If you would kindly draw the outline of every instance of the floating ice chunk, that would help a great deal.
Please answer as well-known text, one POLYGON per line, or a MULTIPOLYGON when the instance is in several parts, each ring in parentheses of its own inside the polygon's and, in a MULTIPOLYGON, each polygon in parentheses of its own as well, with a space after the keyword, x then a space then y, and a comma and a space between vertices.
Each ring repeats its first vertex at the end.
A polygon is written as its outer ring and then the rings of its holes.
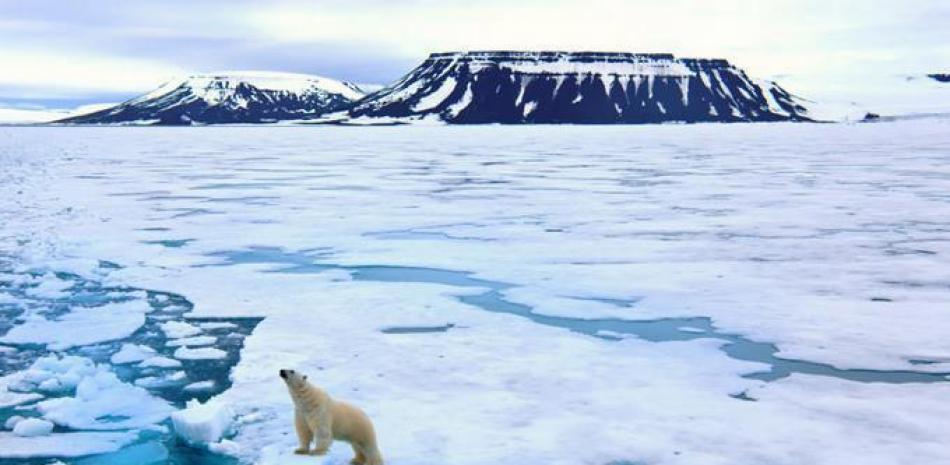
POLYGON ((153 367, 162 368, 177 368, 182 366, 181 362, 177 360, 171 358, 160 356, 156 356, 145 360, 138 364, 138 367, 143 368, 153 367))
POLYGON ((68 390, 68 387, 66 387, 56 378, 50 378, 45 380, 38 385, 38 390, 49 393, 56 393, 68 390))
POLYGON ((53 423, 48 421, 36 418, 27 418, 15 423, 13 430, 13 434, 22 437, 26 437, 45 436, 50 435, 54 427, 53 423))
POLYGON ((211 380, 203 381, 188 384, 182 389, 187 392, 200 392, 213 390, 215 386, 215 382, 211 380))
POLYGON ((145 314, 151 310, 147 302, 140 300, 124 302, 112 303, 97 307, 74 307, 70 312, 52 319, 43 318, 36 315, 13 327, 1 338, 0 342, 11 344, 46 344, 50 350, 63 350, 74 347, 127 338, 145 323, 145 314))
POLYGON ((49 273, 42 276, 39 284, 35 287, 29 288, 24 292, 29 295, 35 297, 51 299, 62 297, 66 295, 64 291, 75 284, 71 281, 59 279, 54 273, 49 273))
POLYGON ((217 338, 213 336, 196 336, 194 337, 189 337, 178 339, 169 340, 165 345, 169 347, 176 347, 185 346, 189 347, 198 346, 204 346, 213 345, 217 340, 217 338))
POLYGON ((228 322, 205 322, 203 323, 199 323, 198 326, 206 330, 229 329, 234 329, 238 327, 236 324, 228 322))
POLYGON ((111 363, 116 364, 124 364, 138 362, 142 361, 154 356, 155 350, 146 346, 134 344, 123 344, 120 350, 114 354, 110 359, 111 363))
POLYGON ((202 333, 201 329, 188 323, 177 321, 169 321, 169 322, 161 324, 161 328, 168 339, 177 339, 196 335, 202 333))
POLYGON ((678 328, 676 328, 680 331, 690 333, 703 333, 707 332, 705 329, 697 327, 687 326, 683 326, 678 328))
POLYGON ((52 356, 39 359, 31 369, 51 371, 63 386, 75 387, 76 396, 50 399, 37 403, 37 408, 46 419, 60 425, 76 429, 111 430, 146 427, 164 420, 173 409, 168 403, 161 399, 154 397, 144 389, 122 382, 104 365, 96 367, 87 359, 71 356, 60 358, 52 356))
POLYGON ((216 348, 207 347, 199 348, 194 348, 180 347, 174 352, 174 357, 181 360, 198 360, 223 359, 227 357, 227 352, 216 348))
POLYGON ((34 393, 27 393, 13 392, 8 389, 14 387, 11 385, 3 389, 3 382, 0 382, 0 408, 5 408, 29 402, 43 398, 42 395, 34 393))
POLYGON ((162 388, 170 386, 179 385, 186 381, 187 377, 183 371, 178 371, 162 376, 151 376, 140 378, 135 381, 135 385, 148 389, 162 388))
POLYGON ((70 391, 76 387, 84 377, 95 375, 98 370, 95 364, 90 359, 74 356, 63 356, 51 355, 37 359, 29 369, 24 372, 22 378, 25 382, 37 385, 38 390, 50 392, 65 392, 70 391))
POLYGON ((0 458, 62 457, 74 457, 111 452, 115 451, 136 440, 138 434, 127 432, 113 433, 91 432, 76 432, 74 433, 55 433, 47 436, 29 437, 19 437, 12 433, 0 433, 0 458))
POLYGON ((6 420, 4 424, 4 428, 10 430, 14 429, 17 423, 25 419, 23 416, 15 415, 10 417, 6 420))
POLYGON ((210 402, 203 404, 197 401, 190 401, 184 410, 174 412, 171 417, 175 432, 178 436, 190 444, 197 446, 205 446, 219 441, 230 432, 233 424, 234 414, 230 406, 222 402, 210 402))
POLYGON ((215 443, 208 444, 208 449, 212 452, 225 455, 234 456, 239 456, 241 452, 241 446, 237 442, 225 439, 215 443))

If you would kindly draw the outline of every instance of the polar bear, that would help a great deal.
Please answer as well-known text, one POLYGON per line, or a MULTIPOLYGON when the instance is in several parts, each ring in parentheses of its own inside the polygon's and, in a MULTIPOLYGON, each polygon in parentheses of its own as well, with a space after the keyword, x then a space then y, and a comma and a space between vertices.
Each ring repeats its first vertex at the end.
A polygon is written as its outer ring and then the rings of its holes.
POLYGON ((351 463, 357 465, 382 465, 383 461, 378 449, 374 429, 370 419, 362 410, 349 404, 331 399, 326 392, 307 381, 307 376, 288 369, 280 369, 279 374, 287 386, 295 407, 295 426, 300 445, 294 452, 300 454, 321 455, 327 452, 333 440, 341 440, 349 443, 354 450, 355 456, 351 463), (312 451, 309 446, 315 441, 316 446, 312 451))

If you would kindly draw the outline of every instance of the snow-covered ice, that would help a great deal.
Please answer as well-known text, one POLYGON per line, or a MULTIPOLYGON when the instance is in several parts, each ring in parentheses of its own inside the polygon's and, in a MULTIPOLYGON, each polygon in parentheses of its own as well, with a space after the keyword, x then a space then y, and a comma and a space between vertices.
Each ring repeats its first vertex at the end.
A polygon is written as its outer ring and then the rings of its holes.
POLYGON ((201 333, 201 329, 188 323, 176 321, 170 321, 161 325, 162 330, 169 339, 183 338, 193 336, 201 333))
POLYGON ((201 347, 197 348, 185 347, 180 347, 174 351, 174 357, 181 360, 197 360, 220 359, 226 358, 227 354, 225 351, 211 347, 201 347))
POLYGON ((144 360, 138 364, 138 367, 143 368, 153 367, 162 368, 177 368, 181 366, 181 362, 177 360, 171 358, 160 356, 155 356, 144 360))
MULTIPOLYGON (((950 197, 947 193, 950 124, 940 119, 868 124, 794 124, 621 127, 245 127, 181 130, 170 128, 1 128, 0 194, 17 201, 0 207, 0 250, 14 251, 23 265, 84 272, 82 263, 103 260, 120 265, 103 280, 181 294, 195 305, 190 317, 264 317, 243 347, 228 390, 208 402, 229 412, 232 432, 224 434, 216 415, 192 412, 182 425, 201 444, 250 462, 279 464, 316 459, 293 457, 292 405, 276 371, 289 366, 304 372, 334 396, 362 406, 375 421, 383 454, 391 464, 611 463, 702 464, 744 463, 797 464, 948 462, 946 383, 866 383, 799 373, 770 382, 746 377, 764 366, 728 355, 727 340, 704 337, 706 325, 675 323, 696 339, 655 342, 619 333, 601 339, 545 322, 545 318, 611 318, 635 320, 706 317, 718 332, 776 345, 777 356, 847 368, 945 373, 950 351, 944 313, 950 306, 950 197), (494 289, 507 305, 525 305, 534 318, 466 303, 494 289), (380 328, 448 326, 450 331, 395 335, 380 328), (157 241, 191 239, 186 247, 168 247, 157 241)), ((95 383, 78 395, 39 401, 58 425, 104 426, 94 419, 118 413, 93 393, 113 388, 146 399, 140 386, 95 383), (70 403, 86 413, 66 415, 70 403)), ((18 375, 37 388, 13 394, 48 395, 37 386, 52 379, 67 391, 109 369, 74 361, 59 369, 29 369, 18 375)), ((178 360, 197 354, 225 356, 226 327, 196 321, 161 327, 170 339, 218 336, 214 346, 175 348, 178 360)), ((24 325, 52 325, 83 307, 60 316, 34 311, 3 337, 24 337, 24 325)), ((351 452, 337 443, 326 460, 342 464, 351 452)), ((28 448, 4 431, 0 450, 28 448)), ((143 425, 172 411, 166 404, 154 416, 133 412, 143 425)), ((151 358, 123 347, 125 364, 151 358)), ((184 386, 208 379, 178 380, 184 386)))
POLYGON ((110 361, 114 364, 125 364, 139 362, 155 357, 155 350, 147 346, 126 343, 121 346, 120 350, 111 356, 110 361))
POLYGON ((24 437, 46 436, 50 434, 54 427, 54 423, 48 421, 36 418, 27 418, 15 423, 12 430, 14 435, 24 437))
POLYGON ((222 439, 231 431, 234 414, 232 410, 227 404, 211 402, 203 404, 197 401, 192 401, 183 409, 172 414, 172 420, 176 434, 189 443, 197 445, 206 445, 216 443, 222 439))
POLYGON ((126 302, 112 303, 97 307, 74 307, 66 314, 51 318, 38 314, 29 315, 22 324, 12 327, 8 333, 0 338, 0 342, 11 344, 48 344, 52 350, 63 350, 72 347, 127 338, 145 323, 145 313, 151 310, 146 302, 138 300, 126 302))

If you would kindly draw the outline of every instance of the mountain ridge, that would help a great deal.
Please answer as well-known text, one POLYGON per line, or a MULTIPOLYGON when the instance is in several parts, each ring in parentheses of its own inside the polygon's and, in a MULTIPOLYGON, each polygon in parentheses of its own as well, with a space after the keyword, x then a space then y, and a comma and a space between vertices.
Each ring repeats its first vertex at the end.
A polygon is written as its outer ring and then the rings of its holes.
POLYGON ((350 118, 375 118, 434 119, 457 124, 488 123, 525 123, 628 124, 674 122, 810 121, 804 103, 772 81, 752 80, 742 70, 719 58, 678 58, 668 53, 517 51, 436 52, 397 82, 360 100, 347 112, 350 118))
POLYGON ((348 107, 366 93, 351 83, 314 75, 258 71, 231 71, 190 75, 169 81, 152 91, 101 111, 55 121, 62 124, 106 124, 173 125, 276 122, 280 120, 312 118, 348 107))

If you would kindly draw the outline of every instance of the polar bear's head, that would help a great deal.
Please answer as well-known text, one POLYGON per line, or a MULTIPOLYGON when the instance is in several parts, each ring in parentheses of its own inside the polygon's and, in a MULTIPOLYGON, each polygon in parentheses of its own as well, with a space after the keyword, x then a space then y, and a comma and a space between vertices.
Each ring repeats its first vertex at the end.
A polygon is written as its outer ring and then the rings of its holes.
POLYGON ((305 386, 307 383, 307 376, 293 370, 289 369, 279 369, 279 375, 290 388, 299 388, 305 386))

